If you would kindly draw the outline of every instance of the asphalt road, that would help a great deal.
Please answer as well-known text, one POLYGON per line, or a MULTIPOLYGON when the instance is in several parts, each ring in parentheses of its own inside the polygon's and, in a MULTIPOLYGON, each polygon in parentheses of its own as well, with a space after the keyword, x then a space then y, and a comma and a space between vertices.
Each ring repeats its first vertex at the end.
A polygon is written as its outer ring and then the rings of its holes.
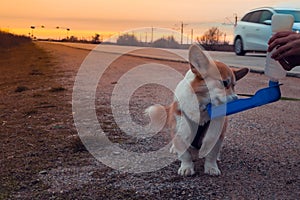
MULTIPOLYGON (((70 43, 62 43, 65 45, 70 46, 75 48, 91 50, 93 49, 98 51, 119 54, 127 53, 133 51, 135 51, 133 54, 137 56, 148 57, 160 59, 173 60, 183 60, 188 58, 188 50, 184 49, 185 50, 179 49, 164 49, 165 52, 160 51, 156 51, 156 49, 151 49, 136 51, 135 50, 144 48, 136 47, 123 46, 100 44, 101 45, 92 44, 70 43), (175 54, 177 55, 172 55, 172 53, 175 54)), ((208 54, 214 59, 225 63, 230 66, 239 67, 248 67, 253 72, 258 72, 263 73, 265 64, 266 54, 262 53, 249 53, 244 56, 237 56, 232 52, 227 52, 209 51, 208 54)), ((300 77, 300 66, 295 68, 291 71, 287 73, 289 76, 300 77)))

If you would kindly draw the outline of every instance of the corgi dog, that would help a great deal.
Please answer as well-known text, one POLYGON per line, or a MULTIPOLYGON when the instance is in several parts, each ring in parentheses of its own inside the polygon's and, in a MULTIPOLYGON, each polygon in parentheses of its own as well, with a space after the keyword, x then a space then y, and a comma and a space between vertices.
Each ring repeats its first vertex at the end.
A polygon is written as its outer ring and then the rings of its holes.
POLYGON ((172 139, 171 153, 176 153, 181 163, 178 174, 184 176, 195 175, 194 164, 192 158, 192 153, 198 149, 198 157, 205 158, 204 171, 207 174, 217 176, 221 174, 217 164, 221 147, 225 134, 227 123, 226 117, 220 117, 212 120, 211 121, 205 107, 210 103, 215 106, 237 99, 237 96, 234 91, 234 87, 237 81, 244 77, 250 70, 246 68, 236 69, 232 69, 225 64, 221 62, 211 60, 209 56, 197 45, 192 45, 189 49, 189 58, 190 68, 186 73, 184 79, 179 82, 174 92, 174 100, 169 106, 153 105, 146 109, 145 112, 151 119, 151 126, 156 126, 161 127, 162 123, 166 124, 169 128, 171 133, 172 139))

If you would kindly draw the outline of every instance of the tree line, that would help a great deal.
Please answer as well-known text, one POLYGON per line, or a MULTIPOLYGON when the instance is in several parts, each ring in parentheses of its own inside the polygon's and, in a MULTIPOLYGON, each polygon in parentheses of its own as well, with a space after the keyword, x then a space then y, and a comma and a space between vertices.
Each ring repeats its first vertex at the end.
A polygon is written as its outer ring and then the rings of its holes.
MULTIPOLYGON (((147 46, 163 48, 188 48, 188 44, 183 45, 176 41, 175 37, 173 35, 165 37, 160 38, 156 40, 151 43, 147 43, 139 41, 137 37, 133 34, 125 33, 127 34, 121 35, 117 38, 116 44, 120 45, 137 46, 147 46)), ((218 27, 212 27, 201 36, 196 38, 197 43, 201 45, 205 48, 209 50, 214 50, 215 45, 229 45, 229 43, 226 39, 226 33, 221 32, 218 27)))

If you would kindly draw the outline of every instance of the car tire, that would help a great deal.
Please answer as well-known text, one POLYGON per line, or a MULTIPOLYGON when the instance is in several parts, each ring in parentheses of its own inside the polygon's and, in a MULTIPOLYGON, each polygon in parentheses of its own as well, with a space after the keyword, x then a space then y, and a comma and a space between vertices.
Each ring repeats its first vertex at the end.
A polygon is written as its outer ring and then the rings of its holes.
POLYGON ((244 56, 246 53, 246 51, 244 51, 243 44, 243 42, 241 38, 239 36, 237 39, 236 37, 234 44, 234 48, 236 55, 240 56, 244 56))

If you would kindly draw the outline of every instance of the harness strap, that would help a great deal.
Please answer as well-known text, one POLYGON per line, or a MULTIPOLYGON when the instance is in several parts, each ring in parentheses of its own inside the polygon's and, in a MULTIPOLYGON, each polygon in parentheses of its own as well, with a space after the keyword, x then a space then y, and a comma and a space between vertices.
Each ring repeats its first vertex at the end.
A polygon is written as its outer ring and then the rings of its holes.
POLYGON ((199 150, 201 148, 203 139, 205 135, 205 133, 206 133, 210 123, 210 121, 207 122, 203 125, 202 126, 198 126, 197 133, 192 143, 191 142, 191 146, 192 146, 197 149, 199 150))
POLYGON ((190 128, 192 132, 193 133, 197 132, 191 144, 194 148, 199 149, 201 148, 202 142, 206 132, 210 124, 210 121, 208 121, 203 125, 200 126, 199 123, 197 123, 192 120, 187 116, 185 112, 182 112, 184 117, 186 118, 190 128))

